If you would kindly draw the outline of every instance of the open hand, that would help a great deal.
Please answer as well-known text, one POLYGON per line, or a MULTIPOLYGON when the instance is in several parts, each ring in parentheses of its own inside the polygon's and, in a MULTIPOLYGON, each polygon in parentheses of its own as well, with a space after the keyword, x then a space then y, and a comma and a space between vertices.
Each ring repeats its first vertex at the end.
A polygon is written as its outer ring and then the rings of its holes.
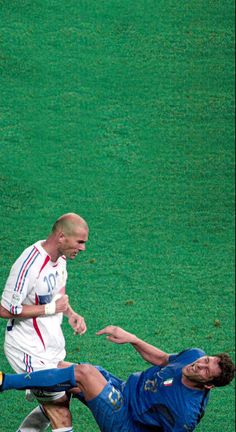
POLYGON ((110 325, 97 332, 96 334, 100 336, 101 335, 107 335, 108 340, 117 344, 131 343, 135 343, 137 339, 136 336, 130 333, 119 327, 110 325))

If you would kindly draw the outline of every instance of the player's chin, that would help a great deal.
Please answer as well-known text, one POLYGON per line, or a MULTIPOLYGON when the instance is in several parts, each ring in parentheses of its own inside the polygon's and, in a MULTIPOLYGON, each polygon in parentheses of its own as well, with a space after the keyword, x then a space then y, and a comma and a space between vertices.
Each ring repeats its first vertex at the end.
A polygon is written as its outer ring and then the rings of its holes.
POLYGON ((71 255, 70 253, 69 259, 72 260, 73 260, 77 257, 78 253, 72 253, 71 255))

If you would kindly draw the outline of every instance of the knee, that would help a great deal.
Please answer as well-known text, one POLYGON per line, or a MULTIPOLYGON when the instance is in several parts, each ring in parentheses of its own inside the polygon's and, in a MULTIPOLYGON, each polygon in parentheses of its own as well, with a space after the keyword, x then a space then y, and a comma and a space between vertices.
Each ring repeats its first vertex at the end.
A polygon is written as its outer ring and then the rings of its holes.
POLYGON ((87 364, 80 364, 76 366, 75 365, 75 370, 74 370, 76 382, 79 383, 81 383, 86 382, 86 381, 92 374, 95 368, 94 367, 94 366, 87 364))

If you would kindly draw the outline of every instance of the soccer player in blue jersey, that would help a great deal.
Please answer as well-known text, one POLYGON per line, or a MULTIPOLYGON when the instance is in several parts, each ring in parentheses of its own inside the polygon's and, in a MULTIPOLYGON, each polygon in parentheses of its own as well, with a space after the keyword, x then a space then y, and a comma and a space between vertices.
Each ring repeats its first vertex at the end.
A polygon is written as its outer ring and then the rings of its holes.
POLYGON ((107 335, 107 339, 118 344, 130 343, 146 361, 154 365, 142 372, 131 374, 125 382, 121 380, 99 366, 95 367, 89 364, 73 365, 64 369, 56 369, 31 373, 30 375, 3 375, 1 390, 5 390, 13 388, 19 389, 39 387, 56 391, 71 388, 74 396, 86 404, 93 414, 101 432, 188 432, 193 431, 204 414, 211 388, 228 385, 234 377, 235 367, 229 355, 225 353, 209 356, 203 351, 197 348, 188 349, 178 354, 168 354, 145 342, 135 336, 118 327, 108 326, 96 334, 101 335, 107 335))

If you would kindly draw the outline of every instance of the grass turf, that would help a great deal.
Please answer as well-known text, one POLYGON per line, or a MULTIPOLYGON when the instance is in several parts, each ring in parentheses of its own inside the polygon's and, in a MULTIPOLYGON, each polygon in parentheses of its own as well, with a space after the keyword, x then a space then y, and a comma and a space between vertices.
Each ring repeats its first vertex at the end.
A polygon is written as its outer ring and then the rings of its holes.
MULTIPOLYGON (((234 247, 233 116, 234 70, 233 47, 234 13, 232 1, 142 1, 54 1, 14 1, 1 1, 1 169, 0 183, 2 228, 1 233, 0 280, 3 287, 12 262, 29 243, 47 236, 54 219, 66 211, 76 211, 86 218, 90 227, 90 238, 86 252, 77 262, 69 263, 68 291, 72 305, 84 315, 88 324, 88 333, 82 338, 75 338, 64 322, 69 361, 84 360, 101 364, 121 377, 147 366, 130 347, 117 347, 95 337, 95 331, 111 322, 123 326, 170 353, 191 346, 199 346, 211 353, 225 350, 234 355, 234 247)), ((205 417, 197 430, 203 432, 232 432, 234 428, 234 385, 214 392, 205 417)), ((23 393, 11 392, 1 396, 1 406, 5 414, 0 423, 0 432, 16 430, 20 420, 33 406, 24 402, 23 393)), ((98 429, 88 411, 75 401, 72 405, 75 430, 93 432, 98 429)), ((1 368, 11 371, 2 353, 1 368)), ((0 335, 3 345, 5 322, 1 320, 0 335)))

